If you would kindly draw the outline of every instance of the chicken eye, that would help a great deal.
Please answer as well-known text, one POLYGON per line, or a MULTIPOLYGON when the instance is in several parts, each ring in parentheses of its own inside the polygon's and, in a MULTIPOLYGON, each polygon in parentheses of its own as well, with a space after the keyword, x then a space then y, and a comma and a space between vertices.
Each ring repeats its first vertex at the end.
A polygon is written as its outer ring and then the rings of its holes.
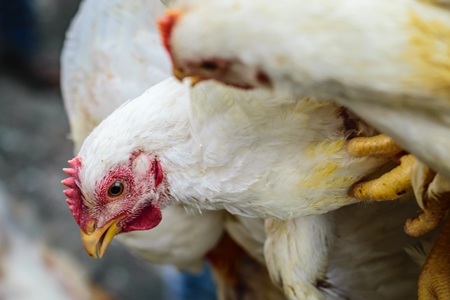
POLYGON ((202 63, 200 67, 201 68, 208 71, 214 71, 218 69, 219 68, 217 64, 215 62, 211 61, 206 61, 202 62, 202 63))
POLYGON ((118 181, 116 181, 109 187, 108 192, 108 196, 113 198, 118 197, 124 193, 125 188, 122 182, 118 181))

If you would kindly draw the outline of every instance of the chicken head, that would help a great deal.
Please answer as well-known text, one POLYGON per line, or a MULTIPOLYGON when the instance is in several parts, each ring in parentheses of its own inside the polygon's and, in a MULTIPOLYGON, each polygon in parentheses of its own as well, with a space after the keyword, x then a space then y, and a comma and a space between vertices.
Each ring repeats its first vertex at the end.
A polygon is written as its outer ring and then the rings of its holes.
POLYGON ((88 254, 95 258, 101 258, 112 240, 116 234, 138 230, 148 230, 158 225, 162 217, 158 201, 164 193, 164 178, 162 168, 157 159, 143 152, 134 152, 128 160, 113 167, 104 172, 95 172, 95 178, 84 175, 89 173, 84 172, 82 157, 76 157, 69 161, 71 168, 63 169, 70 177, 61 182, 68 187, 64 192, 68 198, 67 202, 72 213, 81 230, 82 242, 88 254))

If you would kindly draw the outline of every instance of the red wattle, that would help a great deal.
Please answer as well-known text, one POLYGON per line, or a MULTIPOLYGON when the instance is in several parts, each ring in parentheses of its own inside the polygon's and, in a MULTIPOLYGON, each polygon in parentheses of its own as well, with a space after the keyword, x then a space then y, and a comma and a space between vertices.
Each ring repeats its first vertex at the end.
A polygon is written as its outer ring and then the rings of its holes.
POLYGON ((146 205, 143 209, 139 211, 138 215, 129 221, 122 225, 122 232, 129 232, 139 230, 148 230, 153 228, 157 226, 161 222, 162 218, 161 210, 159 208, 152 205, 146 205))

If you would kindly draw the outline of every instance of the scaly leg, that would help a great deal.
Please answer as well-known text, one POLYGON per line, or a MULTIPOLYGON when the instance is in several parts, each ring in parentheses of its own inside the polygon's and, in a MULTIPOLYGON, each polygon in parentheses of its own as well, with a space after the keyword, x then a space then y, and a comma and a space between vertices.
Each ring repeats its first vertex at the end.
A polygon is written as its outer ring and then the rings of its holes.
POLYGON ((364 182, 360 182, 354 185, 350 191, 349 194, 354 197, 361 200, 370 200, 383 201, 396 199, 410 190, 412 190, 411 185, 411 179, 410 175, 412 166, 414 165, 415 159, 413 155, 405 155, 400 158, 400 165, 376 179, 364 182))
POLYGON ((384 134, 380 134, 372 137, 360 137, 354 138, 350 140, 347 146, 348 152, 352 155, 358 157, 371 156, 388 157, 392 157, 399 154, 403 151, 393 140, 384 134))
MULTIPOLYGON (((442 199, 429 199, 426 203, 425 207, 417 218, 411 218, 406 221, 405 226, 405 232, 411 236, 418 237, 434 229, 438 226, 440 222, 446 215, 450 208, 450 201, 442 199)), ((450 247, 449 250, 450 253, 450 247)))
MULTIPOLYGON (((410 235, 416 237, 420 236, 436 228, 440 222, 450 210, 450 180, 438 174, 437 174, 427 186, 424 198, 421 194, 416 191, 416 195, 419 204, 423 209, 417 218, 408 219, 405 224, 405 231, 410 235)), ((424 172, 424 180, 429 180, 427 172, 424 172)), ((420 185, 415 187, 415 189, 425 189, 420 185)))
MULTIPOLYGON (((411 189, 411 181, 410 174, 412 166, 414 165, 415 159, 412 155, 404 155, 399 158, 400 165, 389 172, 376 179, 355 184, 349 191, 349 195, 360 200, 372 200, 381 201, 397 199, 411 189)), ((391 139, 385 135, 381 134, 373 137, 360 137, 352 139, 348 144, 348 149, 349 153, 357 157, 370 156, 386 157, 395 158, 400 155, 403 150, 391 139)))
POLYGON ((426 262, 423 267, 419 278, 418 287, 418 300, 434 300, 438 299, 441 300, 450 299, 450 254, 449 256, 450 248, 450 218, 447 218, 441 230, 433 248, 428 257, 426 262))
MULTIPOLYGON (((408 219, 405 225, 405 230, 409 235, 417 237, 422 235, 436 228, 450 210, 450 180, 436 173, 426 166, 417 161, 413 169, 412 176, 412 181, 417 201, 422 210, 418 218, 412 219, 408 219)), ((418 288, 419 300, 438 300, 450 299, 450 218, 447 217, 433 248, 428 257, 422 269, 418 284, 418 288)))
MULTIPOLYGON (((412 155, 405 155, 400 157, 400 165, 379 178, 367 181, 356 183, 349 191, 349 195, 360 200, 374 200, 378 201, 393 200, 398 198, 402 195, 411 190, 411 179, 410 174, 412 166, 414 165, 415 159, 412 155)), ((356 157, 371 156, 397 158, 403 151, 391 138, 383 134, 370 137, 360 137, 352 139, 347 146, 348 152, 356 157)))

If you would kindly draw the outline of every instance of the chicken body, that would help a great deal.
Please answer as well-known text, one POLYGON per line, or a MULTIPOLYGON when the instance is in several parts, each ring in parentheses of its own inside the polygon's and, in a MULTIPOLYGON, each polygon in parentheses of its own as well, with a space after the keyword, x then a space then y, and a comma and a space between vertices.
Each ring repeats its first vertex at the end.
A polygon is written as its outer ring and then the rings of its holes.
MULTIPOLYGON (((86 140, 76 158, 80 164, 74 176, 83 197, 73 201, 80 201, 90 214, 85 216, 105 231, 113 220, 124 218, 118 225, 125 232, 134 227, 124 222, 140 219, 142 210, 149 221, 148 230, 154 227, 160 210, 173 203, 182 203, 204 209, 225 209, 234 214, 250 217, 271 218, 279 220, 265 228, 271 241, 265 245, 264 253, 272 279, 284 283, 285 291, 288 283, 298 287, 291 298, 312 296, 321 299, 323 295, 314 284, 325 275, 330 246, 334 231, 333 217, 324 213, 355 202, 347 193, 348 187, 386 163, 385 158, 354 158, 345 151, 346 137, 353 131, 370 135, 373 131, 361 124, 361 128, 346 128, 345 122, 349 116, 343 117, 341 108, 333 104, 289 98, 280 99, 265 91, 247 92, 207 83, 197 86, 189 96, 188 88, 169 78, 149 90, 140 97, 128 102, 115 111, 96 128, 86 140), (126 187, 127 192, 117 199, 103 200, 101 187, 117 180, 125 183, 133 180, 143 187, 126 187), (141 175, 151 173, 148 181, 140 182, 141 175), (121 175, 125 169, 132 174, 131 178, 121 175), (286 253, 278 249, 291 249, 286 253), (159 166, 155 172, 155 160, 159 166), (295 239, 289 238, 294 233, 295 239)), ((88 223, 78 220, 83 232, 90 237, 88 223)))
POLYGON ((136 97, 143 93, 148 88, 170 76, 171 69, 169 57, 163 50, 156 28, 155 19, 164 12, 165 8, 161 2, 156 0, 152 1, 134 0, 129 1, 117 0, 101 0, 97 1, 85 0, 81 5, 68 30, 61 57, 61 79, 64 102, 70 123, 71 131, 71 136, 75 144, 76 153, 86 137, 100 122, 125 101, 136 97))
MULTIPOLYGON (((329 241, 330 251, 329 261, 325 266, 325 275, 322 280, 317 282, 317 287, 323 294, 313 295, 311 299, 410 299, 414 298, 416 282, 419 266, 412 263, 402 249, 413 240, 402 232, 403 219, 416 209, 414 203, 376 203, 362 207, 354 205, 326 214, 327 218, 332 219, 336 225, 332 229, 334 238, 329 241), (367 219, 375 221, 367 223, 367 219)), ((267 263, 293 267, 288 272, 295 272, 296 259, 301 260, 301 257, 294 257, 288 253, 289 245, 299 245, 297 235, 288 235, 286 242, 278 240, 280 254, 279 261, 267 263)), ((262 220, 254 219, 256 221, 244 221, 244 226, 249 230, 244 230, 245 242, 239 244, 246 245, 251 239, 254 243, 249 249, 258 249, 255 245, 262 249, 261 241, 265 240, 262 220)), ((141 97, 156 95, 160 96, 157 85, 141 97)), ((261 251, 249 252, 253 257, 260 257, 261 251)), ((291 299, 306 299, 299 295, 289 295, 291 299)), ((174 86, 169 84, 169 92, 176 93, 174 86)), ((128 106, 139 98, 128 103, 119 110, 128 106)), ((169 109, 173 114, 177 113, 176 108, 169 109)), ((172 136, 171 131, 166 131, 166 135, 172 136)), ((239 237, 235 233, 234 238, 239 242, 239 237)), ((180 135, 181 140, 185 141, 184 135, 180 135)), ((84 153, 85 144, 79 155, 84 153)), ((146 101, 155 105, 155 101, 146 101)), ((182 107, 178 112, 182 111, 187 112, 182 107)), ((187 153, 185 152, 175 151, 175 153, 187 153)), ((109 117, 103 124, 113 117, 109 117)), ((164 156, 159 154, 161 160, 164 156)), ((169 127, 176 128, 173 124, 169 127)), ((101 126, 93 134, 102 128, 101 126)), ((171 94, 166 91, 165 95, 171 94)))
POLYGON ((268 87, 282 93, 335 100, 353 111, 380 131, 387 134, 405 149, 412 153, 434 170, 450 178, 449 141, 448 137, 450 125, 450 109, 448 105, 450 80, 450 9, 439 1, 400 0, 394 3, 390 1, 356 0, 332 1, 328 0, 310 1, 239 1, 227 2, 219 1, 181 0, 176 2, 171 28, 164 38, 179 74, 199 76, 203 78, 212 78, 234 85, 248 87, 268 87))
MULTIPOLYGON (((392 138, 404 149, 418 158, 412 170, 411 181, 419 204, 424 211, 416 220, 408 220, 405 227, 409 234, 417 236, 438 225, 441 218, 448 214, 450 207, 450 143, 448 138, 450 126, 450 11, 448 1, 432 1, 402 0, 397 2, 364 0, 328 1, 235 1, 226 3, 218 1, 181 0, 176 3, 175 8, 160 21, 164 43, 171 56, 178 77, 193 75, 202 79, 213 78, 235 86, 249 87, 265 87, 283 94, 313 96, 319 98, 332 98, 352 111, 379 130, 392 138)), ((448 298, 449 295, 435 289, 440 283, 428 285, 421 283, 421 295, 439 293, 439 297, 448 298)), ((442 255, 433 263, 429 261, 427 271, 438 270, 446 263, 446 257, 442 255)), ((420 278, 437 278, 449 286, 450 276, 443 277, 430 274, 420 278)), ((434 253, 445 253, 445 247, 434 253)))
MULTIPOLYGON (((94 209, 93 197, 100 181, 113 169, 128 161, 134 152, 140 151, 158 160, 164 173, 163 189, 151 196, 161 208, 173 203, 180 202, 208 209, 226 209, 232 213, 251 217, 272 218, 285 220, 296 217, 323 213, 357 201, 346 194, 350 186, 385 163, 386 159, 372 158, 354 158, 345 151, 346 138, 351 133, 344 126, 345 117, 340 115, 340 107, 330 103, 322 104, 306 99, 297 101, 291 98, 279 99, 265 92, 245 92, 209 83, 196 87, 195 96, 190 100, 187 87, 180 84, 173 79, 168 79, 137 98, 124 104, 100 124, 85 141, 78 155, 82 166, 79 173, 79 184, 85 195, 87 205, 94 209)), ((106 221, 98 220, 100 226, 106 221)))
MULTIPOLYGON (((340 107, 329 102, 278 96, 265 92, 244 92, 209 84, 202 84, 191 90, 169 78, 140 97, 125 104, 104 121, 88 138, 79 155, 74 178, 81 197, 76 204, 72 191, 68 192, 72 209, 85 237, 95 233, 92 228, 103 230, 101 242, 112 239, 110 229, 121 228, 124 242, 136 253, 152 260, 173 263, 183 268, 195 266, 219 237, 221 212, 213 212, 195 216, 184 215, 182 205, 204 209, 226 209, 237 215, 278 219, 273 226, 266 224, 268 242, 264 245, 265 237, 254 227, 262 222, 237 218, 239 222, 225 222, 225 227, 250 256, 260 262, 267 261, 271 275, 291 299, 304 298, 320 299, 336 292, 336 287, 327 285, 328 261, 336 239, 334 214, 322 214, 357 201, 347 195, 348 187, 387 162, 381 158, 354 158, 346 152, 346 139, 354 134, 372 135, 373 131, 340 107), (122 170, 128 170, 140 188, 128 186, 123 197, 111 197, 102 189, 116 179, 129 183, 130 176, 117 177, 122 170), (133 231, 153 227, 159 223, 152 231, 133 231), (186 220, 174 227, 173 220, 186 220), (198 243, 197 236, 206 238, 198 243)), ((98 46, 98 51, 82 52, 85 47, 76 48, 76 43, 66 45, 64 56, 69 67, 76 52, 70 52, 72 46, 94 63, 85 64, 81 59, 77 69, 66 68, 65 92, 70 114, 75 113, 88 121, 76 125, 76 117, 70 117, 74 139, 80 141, 108 113, 127 98, 137 97, 145 88, 145 72, 132 72, 134 65, 150 58, 137 56, 133 45, 151 44, 151 39, 138 39, 150 36, 132 23, 145 17, 144 2, 130 2, 130 12, 121 13, 125 3, 112 2, 111 16, 120 16, 114 26, 102 28, 100 19, 93 22, 99 34, 88 35, 85 28, 73 36, 88 44, 98 46), (90 113, 89 100, 103 110, 102 114, 90 113), (99 59, 90 58, 91 53, 99 53, 99 59)), ((81 15, 73 26, 88 26, 81 15)), ((143 63, 140 70, 152 70, 149 65, 143 63)), ((281 296, 273 288, 275 300, 281 296)), ((84 7, 96 3, 87 1, 84 7)), ((345 281, 357 282, 356 277, 345 281)), ((162 62, 166 59, 162 56, 157 58, 162 62)), ((255 263, 243 264, 252 267, 255 263)))

